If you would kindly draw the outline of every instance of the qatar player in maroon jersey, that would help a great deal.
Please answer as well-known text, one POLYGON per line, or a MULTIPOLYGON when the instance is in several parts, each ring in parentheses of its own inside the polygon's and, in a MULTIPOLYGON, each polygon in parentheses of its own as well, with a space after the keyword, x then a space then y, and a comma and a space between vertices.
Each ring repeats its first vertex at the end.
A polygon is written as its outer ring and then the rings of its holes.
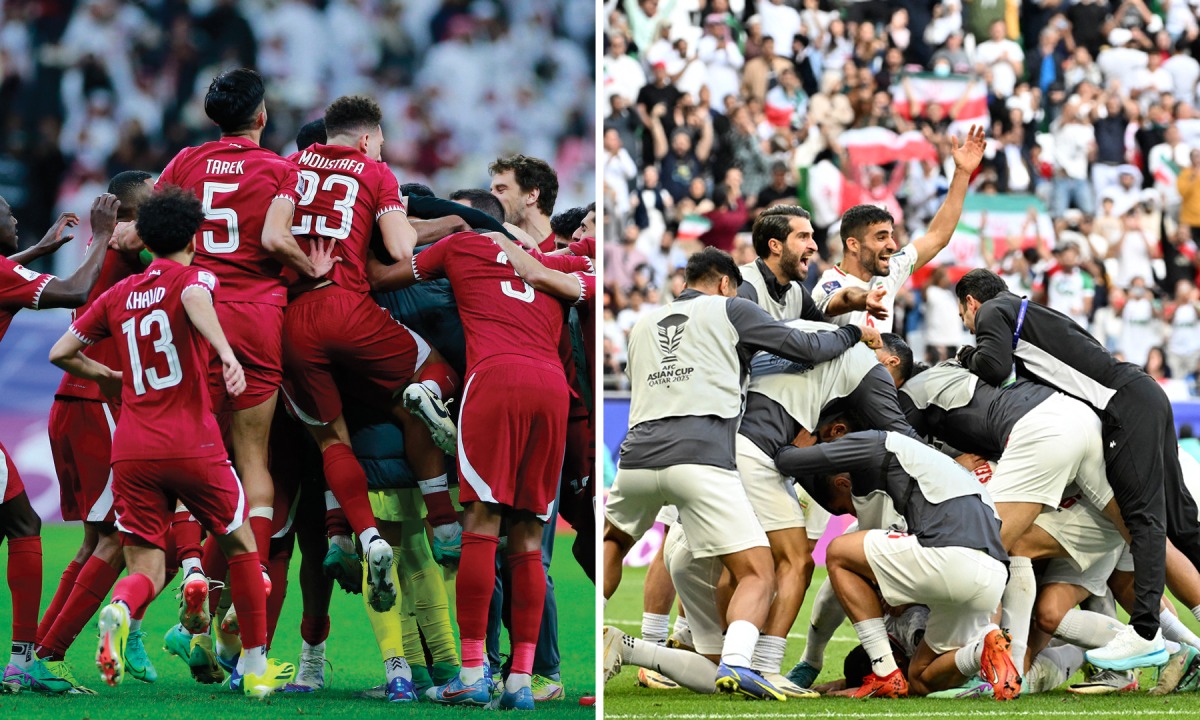
MULTIPOLYGON (((12 657, 4 672, 0 691, 30 689, 39 692, 62 693, 72 689, 73 683, 57 675, 56 669, 37 659, 34 652, 42 584, 42 553, 40 537, 40 519, 31 506, 16 468, 4 447, 0 444, 0 534, 8 545, 8 581, 13 607, 12 657)), ((115 225, 119 203, 113 195, 104 194, 92 206, 91 217, 94 239, 80 267, 69 278, 63 279, 29 270, 22 265, 55 250, 71 238, 64 230, 78 221, 74 214, 63 214, 38 245, 23 252, 0 258, 0 340, 4 336, 16 312, 22 308, 39 309, 58 307, 77 307, 83 304, 97 281, 115 225)), ((9 254, 16 250, 16 221, 7 202, 0 197, 0 253, 9 254)))
POLYGON ((516 227, 537 243, 537 248, 544 253, 556 250, 555 236, 551 228, 550 222, 558 192, 557 174, 551 166, 543 160, 522 155, 516 155, 495 160, 489 167, 492 194, 501 201, 505 215, 503 221, 516 227))
POLYGON ((213 303, 220 282, 212 272, 191 264, 195 254, 195 235, 204 217, 200 201, 188 190, 168 186, 154 193, 140 208, 137 233, 155 258, 143 274, 125 279, 101 295, 51 349, 50 360, 75 376, 97 382, 108 395, 120 391, 123 407, 112 441, 114 506, 129 574, 113 588, 112 603, 100 611, 97 662, 103 680, 115 687, 125 676, 128 635, 141 629, 138 618, 165 584, 165 549, 176 504, 181 501, 212 534, 228 559, 232 591, 239 614, 243 651, 230 685, 260 699, 284 685, 294 676, 294 666, 266 658, 266 591, 253 535, 247 523, 246 497, 226 454, 206 383, 211 353, 218 357, 227 393, 235 398, 247 388, 242 367, 224 334, 213 303), (118 339, 119 371, 83 355, 84 348, 109 337, 118 339))
POLYGON ((420 482, 436 532, 458 534, 457 518, 448 494, 444 451, 454 452, 455 430, 443 401, 457 391, 458 375, 428 343, 395 320, 372 299, 365 271, 373 228, 378 223, 386 249, 398 263, 409 264, 417 235, 407 220, 406 207, 393 173, 379 158, 383 141, 380 107, 370 98, 351 96, 336 99, 325 112, 327 143, 313 145, 293 155, 302 179, 303 192, 296 209, 292 234, 309 242, 332 241, 338 263, 323 281, 296 284, 285 316, 283 350, 288 399, 322 449, 325 480, 362 543, 367 559, 369 587, 366 600, 380 613, 394 605, 397 590, 391 582, 392 547, 379 536, 367 494, 367 478, 350 447, 350 435, 343 415, 342 392, 334 379, 335 374, 352 377, 364 400, 374 398, 404 429, 406 455, 420 482))
MULTIPOLYGON (((250 524, 263 555, 260 561, 266 573, 273 513, 273 486, 268 467, 268 438, 282 377, 281 340, 287 289, 281 271, 284 266, 311 280, 325 276, 332 265, 317 266, 300 248, 290 231, 293 211, 299 198, 296 166, 259 145, 267 120, 262 79, 255 71, 243 68, 226 72, 213 79, 205 98, 205 112, 220 128, 222 136, 217 140, 180 151, 164 170, 157 184, 174 184, 192 191, 201 199, 205 216, 197 237, 195 265, 216 275, 224 288, 215 308, 246 374, 247 390, 238 397, 227 397, 222 388, 220 364, 214 359, 210 367, 209 383, 216 412, 232 411, 229 448, 250 505, 250 524)), ((193 629, 207 627, 207 612, 203 607, 208 585, 195 563, 185 575, 181 622, 193 629)))
POLYGON ((467 343, 467 373, 459 419, 457 459, 461 501, 465 507, 462 549, 457 585, 457 613, 462 643, 462 671, 448 684, 429 689, 427 697, 441 703, 483 705, 491 701, 484 651, 487 616, 495 578, 495 558, 502 522, 507 521, 508 550, 513 586, 511 634, 512 664, 499 707, 532 709, 531 674, 546 588, 541 549, 542 529, 554 501, 564 451, 569 392, 558 350, 563 318, 561 302, 526 285, 513 271, 506 254, 488 237, 469 231, 448 236, 415 256, 411 265, 371 266, 373 290, 386 291, 441 277, 449 279, 459 307, 467 343))
POLYGON ((583 396, 576 398, 573 392, 568 418, 566 449, 559 494, 559 513, 577 532, 572 548, 573 555, 590 579, 595 580, 595 534, 594 485, 591 481, 595 460, 594 426, 593 422, 596 384, 593 369, 595 352, 594 329, 596 278, 592 261, 595 245, 594 238, 584 233, 594 233, 594 204, 589 206, 584 221, 573 235, 575 240, 565 249, 549 254, 529 253, 500 233, 487 233, 506 253, 517 274, 532 287, 578 306, 583 344, 584 376, 577 364, 569 334, 566 330, 560 347, 570 384, 583 396))
MULTIPOLYGON (((52 669, 62 660, 74 639, 91 619, 125 567, 112 504, 110 458, 112 432, 120 412, 119 398, 105 396, 97 384, 65 373, 50 410, 49 429, 51 449, 59 481, 63 519, 84 521, 83 543, 62 574, 58 588, 38 626, 36 655, 52 669)), ((133 170, 116 174, 107 188, 120 202, 113 242, 115 252, 107 253, 99 279, 84 305, 75 311, 75 317, 81 316, 95 299, 118 282, 144 269, 138 252, 143 248, 132 227, 139 207, 153 189, 151 173, 133 170)), ((88 348, 85 354, 110 367, 118 362, 115 341, 109 339, 88 348)), ((133 669, 138 678, 153 681, 156 674, 152 665, 133 669)), ((141 635, 130 639, 141 643, 141 635)))

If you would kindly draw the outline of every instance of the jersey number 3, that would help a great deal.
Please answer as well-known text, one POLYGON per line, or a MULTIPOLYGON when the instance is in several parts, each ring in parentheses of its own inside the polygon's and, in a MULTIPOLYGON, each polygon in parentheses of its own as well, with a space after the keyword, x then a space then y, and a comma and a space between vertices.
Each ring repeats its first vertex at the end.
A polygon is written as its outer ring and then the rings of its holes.
MULTIPOLYGON (((512 281, 501 281, 501 291, 505 295, 527 303, 532 303, 535 298, 535 289, 521 282, 524 289, 519 292, 515 287, 512 281)), ((502 250, 498 255, 496 261, 500 264, 508 265, 509 261, 507 255, 502 250)))
POLYGON ((147 383, 152 390, 162 390, 179 384, 182 379, 182 372, 177 351, 172 343, 173 337, 166 311, 157 308, 142 318, 139 325, 135 317, 127 320, 120 326, 126 337, 130 358, 133 385, 137 396, 145 395, 147 383), (149 337, 156 324, 159 329, 159 338, 154 341, 153 348, 156 352, 165 355, 168 371, 166 377, 160 376, 157 368, 144 368, 138 349, 138 337, 149 337), (138 332, 135 336, 135 326, 138 332))

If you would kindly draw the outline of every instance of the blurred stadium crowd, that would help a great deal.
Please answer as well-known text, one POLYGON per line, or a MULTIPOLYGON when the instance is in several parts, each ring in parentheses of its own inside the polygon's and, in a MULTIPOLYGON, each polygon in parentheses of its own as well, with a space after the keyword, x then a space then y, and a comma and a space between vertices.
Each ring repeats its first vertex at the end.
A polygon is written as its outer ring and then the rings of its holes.
MULTIPOLYGON (((424 182, 439 192, 489 185, 488 162, 516 152, 545 159, 558 171, 561 207, 585 206, 594 197, 594 10, 589 0, 3 0, 0 11, 0 191, 21 219, 22 247, 37 240, 60 211, 84 212, 112 175, 131 168, 158 172, 179 149, 217 137, 202 108, 203 89, 223 68, 256 67, 266 78, 270 116, 263 145, 285 154, 295 150, 295 131, 341 94, 362 93, 375 98, 384 109, 385 157, 402 182, 424 182)), ((74 268, 84 248, 58 253, 64 268, 74 268)))
POLYGON ((897 329, 931 360, 944 358, 965 340, 953 292, 953 283, 970 267, 992 267, 1014 288, 1073 317, 1116 353, 1148 369, 1175 400, 1200 395, 1200 293, 1196 288, 1200 234, 1200 114, 1196 107, 1200 65, 1200 3, 1196 0, 894 0, 608 0, 605 6, 603 169, 605 214, 605 374, 607 388, 623 388, 626 334, 643 312, 668 299, 683 286, 681 267, 690 253, 706 244, 726 249, 742 263, 753 261, 749 229, 757 212, 779 203, 800 204, 813 213, 822 258, 807 274, 811 284, 842 254, 837 222, 843 210, 860 202, 879 203, 892 212, 901 244, 920 234, 942 201, 953 168, 949 138, 978 123, 988 130, 988 147, 951 246, 912 280, 897 302, 897 329))

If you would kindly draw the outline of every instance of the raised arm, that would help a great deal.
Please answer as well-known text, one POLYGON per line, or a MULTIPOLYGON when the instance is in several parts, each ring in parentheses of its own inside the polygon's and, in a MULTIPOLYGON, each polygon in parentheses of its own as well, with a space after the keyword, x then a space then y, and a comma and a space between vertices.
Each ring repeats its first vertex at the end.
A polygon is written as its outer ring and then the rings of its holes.
POLYGON ((985 133, 981 126, 972 126, 962 146, 958 145, 957 138, 952 139, 955 170, 944 202, 931 221, 925 235, 912 242, 918 253, 914 271, 925 265, 947 246, 956 228, 962 213, 964 201, 972 175, 982 161, 985 144, 985 133))
POLYGON ((26 265, 40 258, 54 253, 62 246, 74 238, 74 234, 63 234, 66 228, 73 227, 78 224, 78 215, 68 212, 61 215, 38 243, 27 249, 10 256, 9 259, 21 265, 26 265))
POLYGON ((185 289, 181 297, 184 308, 193 326, 207 340, 222 362, 224 378, 229 395, 236 397, 244 391, 246 386, 242 368, 227 340, 216 314, 211 293, 201 287, 193 286, 185 289))
POLYGON ((87 251, 81 264, 72 275, 64 279, 54 278, 48 282, 42 292, 37 305, 42 309, 60 307, 75 308, 83 305, 98 279, 112 234, 115 228, 117 213, 120 203, 115 195, 105 193, 96 198, 91 208, 91 221, 93 232, 93 242, 87 251))

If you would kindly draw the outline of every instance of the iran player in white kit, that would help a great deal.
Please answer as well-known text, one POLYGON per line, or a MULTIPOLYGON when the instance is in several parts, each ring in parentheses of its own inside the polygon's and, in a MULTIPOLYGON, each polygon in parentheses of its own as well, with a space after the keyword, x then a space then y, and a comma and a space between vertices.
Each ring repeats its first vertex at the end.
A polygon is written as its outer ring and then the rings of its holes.
POLYGON ((887 292, 883 300, 887 314, 882 320, 861 310, 833 316, 832 321, 842 325, 857 324, 873 326, 881 332, 893 332, 893 311, 896 295, 913 273, 931 260, 948 245, 959 221, 970 179, 982 160, 985 144, 985 133, 981 127, 972 126, 961 146, 953 139, 955 170, 944 203, 930 223, 926 234, 900 250, 893 231, 894 219, 888 211, 874 205, 857 205, 844 212, 841 222, 843 261, 823 273, 811 295, 818 308, 827 315, 837 312, 836 303, 830 308, 831 299, 846 288, 858 288, 870 291, 882 288, 887 292))

